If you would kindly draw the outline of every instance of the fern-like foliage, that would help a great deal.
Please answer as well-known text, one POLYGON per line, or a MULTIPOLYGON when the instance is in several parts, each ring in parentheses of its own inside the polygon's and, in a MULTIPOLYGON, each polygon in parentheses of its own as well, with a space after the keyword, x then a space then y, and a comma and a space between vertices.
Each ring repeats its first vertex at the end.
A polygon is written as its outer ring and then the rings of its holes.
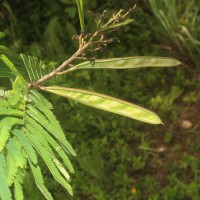
MULTIPOLYGON (((38 159, 38 155, 43 159, 54 178, 58 182, 72 195, 73 193, 70 184, 70 177, 69 173, 73 173, 74 171, 72 164, 69 159, 70 155, 76 156, 75 151, 67 140, 61 126, 52 112, 53 106, 44 96, 37 91, 29 88, 28 83, 22 76, 14 65, 6 56, 2 55, 0 66, 1 68, 1 63, 4 63, 3 71, 0 70, 0 77, 8 77, 10 75, 12 82, 12 90, 1 90, 0 93, 0 199, 7 200, 14 198, 18 200, 24 199, 23 194, 23 182, 26 170, 29 165, 37 186, 46 198, 52 200, 53 197, 45 186, 42 173, 38 159), (13 73, 15 76, 13 79, 13 73)), ((43 62, 34 57, 21 55, 24 64, 27 70, 28 76, 31 82, 41 77, 47 72, 43 62)))
POLYGON ((31 56, 27 56, 23 54, 21 54, 21 57, 23 61, 23 63, 27 71, 30 81, 35 81, 41 78, 47 74, 54 70, 54 64, 53 62, 48 64, 48 65, 43 61, 38 59, 37 57, 31 56))
MULTIPOLYGON (((59 66, 54 72, 51 64, 49 65, 35 57, 27 56, 21 54, 21 68, 25 68, 27 73, 25 73, 17 68, 10 59, 3 55, 0 58, 0 77, 9 78, 12 85, 12 90, 0 90, 0 198, 3 200, 9 200, 13 197, 18 200, 23 199, 23 185, 24 175, 29 165, 37 186, 46 198, 52 200, 53 198, 51 194, 45 186, 38 157, 39 155, 47 166, 55 180, 59 183, 72 195, 73 193, 70 184, 70 173, 74 172, 73 166, 69 159, 69 155, 76 156, 75 151, 67 140, 61 126, 52 112, 53 106, 43 95, 34 88, 38 88, 42 90, 68 98, 95 108, 118 114, 152 124, 162 124, 161 119, 154 113, 137 105, 106 95, 79 89, 54 86, 47 87, 38 83, 43 83, 53 77, 58 72, 59 66)), ((63 73, 84 68, 105 68, 109 62, 109 68, 131 68, 153 66, 155 67, 160 66, 165 67, 172 66, 176 66, 181 63, 175 59, 167 58, 130 57, 128 58, 104 59, 98 60, 94 63, 87 62, 81 63, 67 70, 61 72, 63 73)))

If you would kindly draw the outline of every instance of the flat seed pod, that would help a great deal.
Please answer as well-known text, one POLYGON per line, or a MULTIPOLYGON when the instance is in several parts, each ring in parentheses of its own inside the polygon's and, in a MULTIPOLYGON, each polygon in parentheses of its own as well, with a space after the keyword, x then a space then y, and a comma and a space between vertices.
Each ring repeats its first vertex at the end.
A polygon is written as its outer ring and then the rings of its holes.
POLYGON ((103 110, 121 115, 127 117, 141 121, 152 124, 162 124, 162 122, 160 118, 154 113, 148 110, 134 104, 106 95, 79 89, 70 88, 58 87, 46 87, 42 89, 44 90, 61 96, 62 96, 76 101, 85 104, 89 106, 103 110))
POLYGON ((102 59, 98 59, 93 62, 87 61, 79 64, 72 68, 71 71, 81 69, 94 69, 98 68, 109 69, 120 69, 135 68, 154 67, 173 67, 181 64, 181 62, 177 60, 172 58, 162 57, 126 57, 122 58, 118 58, 102 59))

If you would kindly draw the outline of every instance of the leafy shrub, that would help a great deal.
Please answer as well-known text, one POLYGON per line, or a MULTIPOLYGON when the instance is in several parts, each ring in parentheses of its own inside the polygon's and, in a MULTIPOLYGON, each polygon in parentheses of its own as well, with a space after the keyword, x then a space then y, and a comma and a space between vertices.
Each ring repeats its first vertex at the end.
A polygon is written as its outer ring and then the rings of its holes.
MULTIPOLYGON (((127 68, 133 68, 153 66, 160 66, 165 67, 179 64, 178 60, 166 58, 140 57, 119 58, 105 59, 97 59, 83 62, 79 62, 73 66, 69 64, 82 54, 87 47, 93 47, 91 44, 98 48, 95 44, 109 43, 109 39, 100 37, 93 41, 103 31, 110 31, 114 28, 123 26, 133 21, 129 19, 123 20, 128 12, 124 14, 121 10, 106 22, 108 23, 97 22, 97 25, 101 24, 89 39, 87 39, 89 35, 79 35, 79 47, 78 51, 62 64, 55 67, 55 64, 44 62, 35 57, 22 55, 15 60, 11 54, 7 56, 1 55, 1 69, 0 76, 11 80, 11 89, 1 90, 1 136, 1 179, 2 187, 5 188, 0 194, 2 199, 10 199, 11 195, 9 186, 15 185, 15 196, 18 200, 23 198, 22 185, 25 173, 28 166, 30 167, 38 187, 47 199, 52 199, 52 196, 45 187, 40 168, 37 153, 41 156, 54 178, 72 194, 72 190, 69 184, 69 175, 65 168, 70 172, 74 171, 71 163, 68 158, 68 154, 76 155, 73 149, 66 139, 64 134, 57 120, 51 111, 52 107, 51 103, 38 91, 46 91, 60 95, 94 107, 123 115, 135 119, 150 123, 158 124, 162 121, 153 113, 136 105, 104 95, 84 90, 63 87, 51 86, 58 83, 56 79, 48 81, 54 78, 54 76, 68 73, 75 70, 82 69, 111 68, 116 68, 120 69, 127 68), (69 65, 68 69, 63 68, 69 65)), ((90 173, 95 176, 96 172, 92 169, 93 165, 85 166, 83 159, 79 159, 81 164, 84 169, 89 169, 90 173)), ((84 28, 83 11, 82 5, 80 1, 79 10, 82 32, 84 28)), ((128 180, 126 176, 123 180, 128 180)), ((55 37, 52 41, 56 40, 55 37)))
POLYGON ((169 0, 149 0, 153 13, 156 17, 159 23, 159 26, 162 26, 162 31, 159 27, 158 32, 160 35, 160 39, 166 47, 171 49, 176 48, 181 52, 182 56, 186 56, 186 58, 192 59, 194 63, 198 64, 199 59, 198 56, 200 53, 200 29, 198 25, 200 23, 199 18, 199 12, 200 12, 199 8, 200 0, 194 0, 189 2, 181 0, 179 1, 173 0, 167 1, 169 0), (169 40, 171 44, 167 44, 169 40), (189 53, 189 57, 187 56, 189 53))

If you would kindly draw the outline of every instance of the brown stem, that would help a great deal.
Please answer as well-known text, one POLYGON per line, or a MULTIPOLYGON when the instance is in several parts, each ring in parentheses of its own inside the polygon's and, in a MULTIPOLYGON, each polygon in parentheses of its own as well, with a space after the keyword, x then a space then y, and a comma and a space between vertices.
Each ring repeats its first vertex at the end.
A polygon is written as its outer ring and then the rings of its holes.
MULTIPOLYGON (((79 37, 79 48, 69 59, 65 61, 57 68, 48 74, 47 74, 41 78, 36 81, 29 84, 29 88, 40 88, 42 87, 41 84, 46 81, 58 75, 65 74, 72 70, 76 66, 72 66, 71 68, 70 64, 76 59, 93 43, 93 41, 97 35, 101 33, 102 35, 102 31, 106 30, 106 28, 112 25, 114 25, 119 18, 121 19, 126 17, 127 14, 129 14, 129 11, 125 14, 121 16, 121 15, 123 12, 123 10, 120 10, 117 14, 113 15, 113 17, 108 20, 104 25, 91 36, 87 43, 84 43, 84 39, 85 39, 90 35, 83 37, 83 32, 79 37), (69 68, 65 70, 63 69, 67 66, 69 66, 69 68)), ((104 41, 100 41, 103 39, 103 36, 101 36, 100 40, 96 42, 94 42, 97 44, 104 41)))
MULTIPOLYGON (((69 66, 69 64, 70 64, 80 55, 89 47, 94 39, 99 33, 101 31, 96 31, 92 36, 89 41, 85 44, 79 47, 79 48, 69 59, 65 61, 57 68, 55 70, 44 76, 40 79, 30 84, 29 87, 33 87, 36 88, 44 82, 52 78, 57 75, 62 74, 62 70, 67 66, 69 66)), ((68 69, 69 71, 72 67, 68 69)))

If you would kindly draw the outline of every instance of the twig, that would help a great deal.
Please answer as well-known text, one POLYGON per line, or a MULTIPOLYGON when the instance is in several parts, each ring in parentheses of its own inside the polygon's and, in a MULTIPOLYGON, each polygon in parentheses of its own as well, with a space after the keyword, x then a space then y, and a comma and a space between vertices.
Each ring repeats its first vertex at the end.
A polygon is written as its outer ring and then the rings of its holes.
MULTIPOLYGON (((40 79, 35 82, 29 84, 29 87, 33 87, 36 88, 44 82, 56 76, 57 75, 62 74, 62 70, 67 66, 69 66, 69 64, 70 64, 79 56, 90 46, 94 39, 99 33, 101 31, 96 31, 92 36, 89 41, 85 44, 79 47, 79 48, 69 59, 65 61, 56 69, 50 73, 44 76, 40 79)), ((67 70, 69 70, 74 67, 72 67, 67 70)))
MULTIPOLYGON (((108 39, 104 41, 104 31, 108 32, 109 34, 110 30, 114 31, 115 29, 125 25, 128 24, 134 20, 130 19, 125 20, 125 17, 136 7, 133 7, 133 8, 123 15, 122 16, 123 10, 119 10, 119 12, 115 14, 103 25, 92 34, 90 38, 87 42, 85 42, 86 38, 89 38, 90 34, 86 35, 85 36, 83 32, 82 31, 78 38, 79 40, 79 48, 70 58, 66 60, 58 67, 54 70, 48 74, 47 74, 41 78, 36 81, 29 84, 29 88, 42 88, 42 83, 58 75, 66 74, 72 70, 77 66, 72 66, 72 62, 78 58, 83 57, 83 54, 86 49, 94 44, 94 45, 98 45, 96 49, 93 48, 92 50, 98 50, 102 49, 102 45, 105 46, 109 43, 113 41, 113 38, 108 39), (100 40, 94 41, 94 40, 98 35, 100 36, 100 40), (67 69, 64 68, 68 66, 69 68, 67 69)), ((105 14, 105 10, 101 17, 105 14)))

